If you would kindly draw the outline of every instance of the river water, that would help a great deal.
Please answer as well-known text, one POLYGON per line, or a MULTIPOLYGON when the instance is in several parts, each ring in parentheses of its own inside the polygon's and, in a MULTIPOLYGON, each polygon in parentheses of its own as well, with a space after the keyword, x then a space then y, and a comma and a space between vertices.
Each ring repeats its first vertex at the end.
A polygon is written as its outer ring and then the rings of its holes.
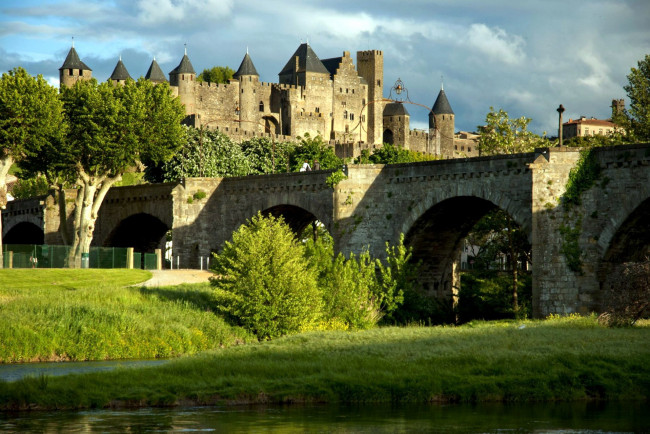
MULTIPOLYGON (((592 402, 563 403, 451 405, 311 405, 275 406, 198 407, 161 409, 66 411, 44 412, 0 412, 0 432, 224 432, 231 433, 258 432, 283 433, 288 432, 387 433, 420 432, 462 433, 479 432, 519 432, 570 433, 650 432, 650 402, 635 401, 606 403, 592 402)), ((28 375, 59 375, 165 363, 165 360, 45 363, 17 365, 0 365, 0 380, 13 381, 28 375)))
POLYGON ((347 406, 333 405, 202 407, 167 409, 111 410, 5 413, 0 413, 0 432, 215 432, 238 433, 255 432, 278 433, 400 433, 423 432, 460 433, 502 433, 506 432, 523 433, 533 432, 554 433, 609 433, 650 432, 650 420, 648 402, 612 403, 567 403, 518 405, 491 404, 472 405, 383 405, 347 406))

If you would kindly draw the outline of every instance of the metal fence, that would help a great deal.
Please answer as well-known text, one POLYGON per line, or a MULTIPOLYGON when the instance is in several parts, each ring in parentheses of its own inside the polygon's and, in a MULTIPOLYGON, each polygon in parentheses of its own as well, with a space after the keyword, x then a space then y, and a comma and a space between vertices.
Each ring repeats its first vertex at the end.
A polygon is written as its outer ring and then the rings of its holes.
MULTIPOLYGON (((4 268, 67 268, 71 246, 45 245, 6 244, 3 249, 4 268)), ((128 248, 114 247, 91 247, 87 259, 82 257, 82 263, 88 261, 88 268, 129 268, 129 261, 128 248)), ((133 252, 133 268, 157 269, 157 255, 153 253, 137 253, 133 252), (144 263, 141 259, 144 254, 144 263)))

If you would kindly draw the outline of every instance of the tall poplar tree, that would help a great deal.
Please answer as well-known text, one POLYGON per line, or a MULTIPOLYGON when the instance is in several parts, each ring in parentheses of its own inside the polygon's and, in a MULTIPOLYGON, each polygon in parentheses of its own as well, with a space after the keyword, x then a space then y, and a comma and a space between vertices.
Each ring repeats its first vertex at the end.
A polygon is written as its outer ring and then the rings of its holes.
MULTIPOLYGON (((13 164, 34 155, 46 144, 59 141, 62 134, 65 130, 65 124, 62 115, 61 102, 58 98, 57 90, 46 82, 41 75, 34 77, 30 75, 22 68, 18 67, 2 75, 0 79, 0 208, 4 209, 7 203, 6 180, 7 173, 13 164)), ((0 218, 0 269, 4 263, 2 255, 2 227, 0 218)))

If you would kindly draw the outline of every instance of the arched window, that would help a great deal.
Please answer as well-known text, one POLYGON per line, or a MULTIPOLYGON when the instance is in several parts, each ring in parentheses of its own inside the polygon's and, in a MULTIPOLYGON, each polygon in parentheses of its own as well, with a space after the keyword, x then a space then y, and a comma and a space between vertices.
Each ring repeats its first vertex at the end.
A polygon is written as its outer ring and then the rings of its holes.
POLYGON ((262 101, 260 101, 259 106, 259 111, 262 112, 264 111, 264 102, 262 101))
POLYGON ((344 119, 348 119, 348 113, 346 109, 343 113, 343 117, 344 119))

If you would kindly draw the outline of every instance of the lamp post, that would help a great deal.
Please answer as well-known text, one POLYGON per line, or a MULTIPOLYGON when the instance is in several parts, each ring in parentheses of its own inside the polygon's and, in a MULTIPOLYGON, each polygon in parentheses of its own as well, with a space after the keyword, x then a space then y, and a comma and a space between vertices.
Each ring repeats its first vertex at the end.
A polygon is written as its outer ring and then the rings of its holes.
POLYGON ((558 132, 559 141, 559 147, 563 146, 563 128, 562 115, 565 110, 565 109, 561 103, 557 109, 558 114, 559 112, 559 129, 558 127, 559 133, 558 132))

